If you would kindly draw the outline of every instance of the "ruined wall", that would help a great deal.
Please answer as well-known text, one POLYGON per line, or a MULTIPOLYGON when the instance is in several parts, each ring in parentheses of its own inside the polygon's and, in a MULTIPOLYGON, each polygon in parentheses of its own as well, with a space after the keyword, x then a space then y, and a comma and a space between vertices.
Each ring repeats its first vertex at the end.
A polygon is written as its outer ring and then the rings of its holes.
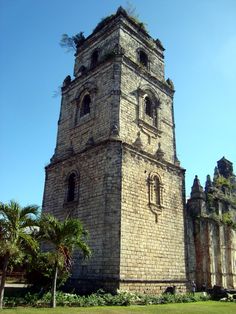
POLYGON ((236 289, 236 250, 235 214, 236 210, 235 203, 235 187, 235 176, 233 173, 232 163, 224 158, 217 162, 218 166, 216 167, 213 182, 208 174, 205 189, 200 184, 199 178, 195 177, 190 199, 188 200, 186 216, 186 234, 188 270, 189 278, 196 281, 199 290, 204 283, 209 289, 216 285, 231 289, 236 289))
POLYGON ((235 232, 231 227, 220 225, 213 220, 209 219, 192 220, 191 226, 188 223, 188 235, 190 242, 188 246, 189 250, 188 260, 190 279, 196 281, 198 289, 200 289, 205 282, 209 289, 215 285, 217 285, 231 289, 235 288, 236 284, 235 255, 235 245, 236 241, 235 232))

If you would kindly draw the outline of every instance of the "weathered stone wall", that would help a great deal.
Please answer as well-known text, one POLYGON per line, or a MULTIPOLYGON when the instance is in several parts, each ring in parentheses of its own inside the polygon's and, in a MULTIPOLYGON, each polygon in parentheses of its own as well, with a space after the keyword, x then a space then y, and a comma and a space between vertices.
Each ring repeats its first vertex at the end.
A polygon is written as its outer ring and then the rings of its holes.
POLYGON ((172 284, 176 285, 177 290, 181 290, 185 284, 186 277, 185 264, 184 229, 183 212, 183 200, 182 196, 183 172, 179 169, 175 167, 169 167, 145 156, 145 155, 125 146, 122 167, 122 198, 121 221, 121 255, 120 276, 123 281, 122 286, 125 286, 131 290, 136 290, 137 285, 144 292, 159 292, 172 284), (163 208, 156 218, 149 205, 149 174, 153 172, 158 173, 162 181, 164 187, 163 196, 163 208))
POLYGON ((233 172, 233 164, 223 156, 217 163, 215 168, 213 181, 208 174, 204 190, 197 176, 195 176, 190 198, 188 201, 186 209, 186 234, 188 270, 190 279, 195 280, 199 290, 204 283, 209 289, 215 285, 222 286, 229 289, 236 288, 236 262, 236 250, 235 216, 236 210, 235 204, 236 196, 236 178, 233 172))
POLYGON ((88 39, 81 49, 79 49, 75 60, 74 73, 75 77, 80 77, 81 75, 80 70, 81 66, 85 67, 87 71, 91 69, 91 58, 92 54, 96 49, 98 52, 98 62, 104 61, 110 57, 110 55, 114 48, 119 42, 119 33, 120 33, 118 25, 112 25, 108 26, 106 30, 103 30, 89 38, 88 39))
POLYGON ((99 66, 95 69, 90 74, 75 80, 71 86, 63 92, 60 118, 58 126, 58 133, 56 151, 55 157, 59 159, 67 156, 69 150, 69 154, 72 148, 75 153, 84 150, 89 139, 92 138, 94 142, 99 142, 109 137, 113 120, 116 120, 117 113, 112 112, 118 107, 117 97, 113 92, 114 88, 119 85, 114 74, 113 65, 109 62, 106 63, 99 66), (83 93, 88 91, 90 93, 92 100, 90 108, 90 114, 79 118, 79 106, 82 99, 83 93))
POLYGON ((154 155, 157 150, 159 142, 165 155, 165 160, 174 163, 176 154, 175 149, 174 120, 173 122, 173 91, 167 88, 164 77, 164 62, 163 57, 158 50, 151 48, 147 43, 155 45, 152 39, 146 39, 146 42, 141 38, 139 33, 133 33, 122 27, 120 35, 120 45, 125 48, 125 55, 123 59, 121 73, 121 84, 120 121, 120 136, 123 141, 130 144, 134 144, 137 139, 142 143, 144 151, 154 155), (157 104, 157 121, 155 125, 150 117, 145 114, 144 98, 147 93, 153 96, 157 104), (138 54, 139 49, 144 49, 147 55, 149 62, 147 68, 140 64, 138 54))
POLYGON ((120 210, 121 176, 121 157, 120 144, 111 142, 91 148, 84 152, 73 156, 64 161, 53 164, 47 167, 47 172, 43 207, 43 211, 51 213, 62 220, 68 216, 77 217, 83 222, 84 226, 89 232, 89 244, 92 250, 92 255, 91 259, 82 261, 77 254, 73 270, 73 277, 82 279, 86 281, 91 279, 105 281, 112 278, 116 281, 119 277, 120 236, 120 210), (67 189, 66 182, 67 175, 75 170, 79 177, 78 190, 78 197, 72 202, 66 202, 65 194, 67 189))
POLYGON ((172 98, 168 95, 144 75, 142 80, 135 69, 128 67, 126 64, 122 66, 122 77, 121 84, 122 96, 120 106, 121 113, 120 118, 120 135, 121 139, 130 144, 134 144, 139 137, 143 146, 143 150, 153 155, 155 155, 158 148, 158 143, 161 143, 161 147, 165 155, 165 160, 172 163, 174 162, 175 153, 174 142, 174 134, 173 130, 174 126, 172 119, 172 98), (160 102, 160 107, 157 111, 157 126, 156 130, 149 128, 150 123, 145 124, 140 122, 145 119, 143 97, 138 97, 137 92, 139 88, 143 89, 144 91, 153 88, 160 102))
POLYGON ((83 262, 79 255, 75 254, 73 277, 87 290, 91 288, 95 290, 101 287, 114 291, 118 288, 148 292, 163 292, 168 286, 175 285, 178 291, 184 291, 186 283, 183 210, 184 190, 184 171, 176 162, 173 108, 173 87, 164 80, 164 69, 163 48, 134 24, 125 14, 119 14, 100 30, 89 36, 78 50, 74 69, 75 79, 62 87, 62 100, 55 153, 50 164, 46 169, 46 177, 43 210, 63 219, 68 216, 80 218, 90 235, 89 245, 92 249, 92 259, 83 262), (71 173, 76 174, 76 183, 75 200, 68 202, 67 198, 68 188, 68 178, 71 173), (80 117, 81 101, 88 91, 91 98, 90 113, 80 117), (145 114, 144 100, 146 96, 150 97, 154 115, 145 114), (140 63, 139 56, 140 48, 147 54, 148 65, 145 69, 140 63), (97 48, 99 60, 95 66, 91 66, 91 55, 97 48), (81 66, 85 67, 85 71, 81 73, 81 66))
POLYGON ((185 227, 186 233, 185 237, 186 247, 186 262, 188 279, 191 281, 195 280, 196 272, 196 256, 194 239, 193 235, 194 231, 193 227, 194 228, 192 219, 189 219, 189 218, 186 212, 185 219, 185 227))
POLYGON ((138 53, 140 49, 144 51, 148 54, 148 70, 150 74, 155 77, 164 82, 165 82, 164 69, 164 63, 163 54, 161 50, 157 48, 156 44, 152 38, 148 38, 141 33, 135 31, 133 27, 128 23, 124 21, 125 24, 122 27, 120 31, 120 45, 125 48, 125 54, 132 62, 137 63, 138 57, 138 53))
POLYGON ((199 290, 205 282, 208 288, 218 285, 228 288, 235 288, 236 284, 236 269, 235 260, 236 252, 235 248, 236 239, 234 230, 228 226, 220 225, 212 219, 196 218, 195 219, 188 217, 188 231, 187 235, 188 245, 188 268, 191 281, 195 279, 199 290))

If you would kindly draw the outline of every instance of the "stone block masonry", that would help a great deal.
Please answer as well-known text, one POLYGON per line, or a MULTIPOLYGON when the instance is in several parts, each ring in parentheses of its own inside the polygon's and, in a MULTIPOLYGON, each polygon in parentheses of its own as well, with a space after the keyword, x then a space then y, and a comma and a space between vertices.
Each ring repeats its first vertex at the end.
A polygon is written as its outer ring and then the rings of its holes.
POLYGON ((186 290, 186 255, 184 236, 184 171, 181 167, 176 155, 173 105, 174 87, 172 82, 164 78, 164 49, 159 40, 153 39, 120 7, 116 14, 103 21, 96 30, 77 47, 74 70, 75 79, 67 77, 64 82, 62 90, 62 98, 55 152, 50 163, 46 168, 46 176, 43 206, 43 211, 51 213, 61 219, 68 217, 78 217, 90 234, 89 244, 92 250, 92 258, 84 262, 78 252, 75 254, 72 275, 72 284, 84 293, 101 288, 114 292, 120 289, 149 293, 160 293, 170 286, 175 286, 178 293, 186 290))

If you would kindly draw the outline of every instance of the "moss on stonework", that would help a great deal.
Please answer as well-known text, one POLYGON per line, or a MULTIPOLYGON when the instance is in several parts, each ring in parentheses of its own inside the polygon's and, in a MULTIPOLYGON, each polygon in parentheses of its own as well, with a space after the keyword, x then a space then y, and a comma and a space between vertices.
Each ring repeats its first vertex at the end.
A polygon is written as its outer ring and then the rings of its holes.
POLYGON ((215 181, 215 186, 218 188, 226 187, 230 189, 232 188, 232 185, 229 178, 226 178, 220 175, 215 181))
POLYGON ((101 20, 94 29, 93 32, 94 33, 100 30, 107 24, 108 24, 108 22, 116 15, 112 14, 106 17, 101 19, 101 20))
POLYGON ((233 221, 233 218, 230 212, 229 212, 222 214, 221 221, 224 225, 226 225, 230 227, 234 230, 236 230, 236 222, 233 221))
POLYGON ((216 224, 220 226, 221 225, 227 226, 236 231, 236 222, 234 222, 232 215, 228 212, 221 215, 219 215, 215 212, 213 212, 209 214, 201 215, 197 216, 196 219, 200 220, 204 219, 202 220, 208 219, 215 222, 216 224))
POLYGON ((148 33, 148 31, 146 27, 146 24, 140 21, 139 20, 137 17, 129 16, 130 19, 138 26, 139 26, 139 28, 148 33))
POLYGON ((215 199, 212 193, 207 193, 206 196, 206 204, 209 211, 213 211, 215 208, 215 199))

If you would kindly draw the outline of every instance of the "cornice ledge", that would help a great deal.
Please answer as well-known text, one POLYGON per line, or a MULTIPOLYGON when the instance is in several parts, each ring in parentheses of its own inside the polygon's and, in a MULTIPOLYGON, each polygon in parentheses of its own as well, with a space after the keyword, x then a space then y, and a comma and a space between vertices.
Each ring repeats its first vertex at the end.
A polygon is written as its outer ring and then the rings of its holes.
POLYGON ((151 162, 153 162, 157 164, 159 166, 164 168, 169 169, 176 171, 180 174, 186 173, 184 172, 187 171, 183 168, 177 165, 176 165, 164 160, 158 160, 151 154, 146 152, 141 149, 139 149, 136 147, 132 145, 125 142, 122 142, 123 147, 142 157, 147 159, 151 162))

